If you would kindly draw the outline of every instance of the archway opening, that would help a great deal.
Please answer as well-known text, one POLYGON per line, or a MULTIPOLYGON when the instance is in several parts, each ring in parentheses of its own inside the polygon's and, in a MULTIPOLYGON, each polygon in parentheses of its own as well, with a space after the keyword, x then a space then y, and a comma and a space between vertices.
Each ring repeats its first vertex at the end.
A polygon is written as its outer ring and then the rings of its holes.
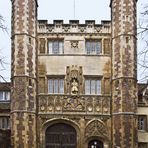
POLYGON ((94 139, 90 141, 89 140, 88 147, 89 148, 105 148, 103 146, 103 142, 95 139, 94 139))
POLYGON ((48 127, 45 134, 46 136, 46 148, 76 148, 77 146, 77 134, 75 128, 67 124, 63 123, 58 123, 48 127))

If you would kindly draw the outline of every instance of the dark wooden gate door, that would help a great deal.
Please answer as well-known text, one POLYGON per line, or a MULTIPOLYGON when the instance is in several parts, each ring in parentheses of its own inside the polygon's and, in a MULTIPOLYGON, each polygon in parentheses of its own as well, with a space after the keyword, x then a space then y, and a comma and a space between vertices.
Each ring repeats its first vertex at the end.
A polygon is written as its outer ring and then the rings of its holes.
POLYGON ((91 140, 88 145, 88 148, 103 148, 103 142, 102 142, 98 140, 91 140))
POLYGON ((56 124, 55 124, 47 128, 46 133, 46 148, 76 148, 77 144, 76 145, 77 141, 77 136, 76 131, 72 126, 62 123, 58 123, 56 124))

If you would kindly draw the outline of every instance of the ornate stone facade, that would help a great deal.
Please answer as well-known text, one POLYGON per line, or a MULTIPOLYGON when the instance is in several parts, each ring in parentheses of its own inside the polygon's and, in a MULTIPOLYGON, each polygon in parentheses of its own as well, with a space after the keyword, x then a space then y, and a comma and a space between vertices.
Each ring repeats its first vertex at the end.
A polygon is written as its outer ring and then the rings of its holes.
POLYGON ((102 148, 116 147, 137 148, 136 105, 137 98, 136 73, 136 0, 111 0, 112 21, 102 21, 101 24, 95 24, 95 21, 86 21, 85 24, 81 24, 76 20, 72 20, 67 24, 60 20, 55 20, 53 24, 49 24, 44 20, 37 21, 37 0, 12 0, 12 78, 11 124, 11 142, 12 147, 17 148, 21 147, 28 148, 45 148, 58 146, 61 147, 68 146, 80 148, 94 147, 98 142, 102 148), (67 139, 63 139, 66 134, 69 134, 67 139), (64 127, 70 129, 65 133, 64 127), (57 129, 52 130, 55 126, 57 129))

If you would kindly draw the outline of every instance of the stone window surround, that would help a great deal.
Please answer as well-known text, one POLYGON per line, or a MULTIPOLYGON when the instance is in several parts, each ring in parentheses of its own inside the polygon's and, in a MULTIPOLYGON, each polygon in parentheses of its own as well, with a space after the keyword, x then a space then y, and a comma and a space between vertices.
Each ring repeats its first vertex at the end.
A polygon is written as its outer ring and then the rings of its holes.
POLYGON ((138 130, 141 131, 147 131, 147 116, 145 115, 138 115, 138 130))
POLYGON ((101 94, 102 81, 102 77, 88 76, 84 76, 85 80, 84 78, 85 82, 85 94, 90 95, 101 95, 102 93, 101 94), (93 81, 94 79, 95 83, 95 87, 94 85, 95 89, 95 93, 93 93, 89 92, 91 93, 86 93, 86 81, 89 80, 90 80, 90 91, 91 91, 92 85, 91 87, 91 81, 93 81), (99 81, 99 85, 97 86, 97 84, 96 85, 97 81, 99 81), (98 87, 99 88, 99 92, 97 92, 97 87, 98 87))
POLYGON ((10 99, 10 92, 8 91, 0 91, 0 101, 9 101, 10 99))
POLYGON ((10 129, 10 117, 6 116, 0 116, 0 128, 3 129, 10 129))
POLYGON ((48 94, 64 94, 64 77, 60 76, 55 76, 51 77, 53 76, 48 76, 48 94), (52 85, 50 88, 50 83, 52 83, 52 85), (60 90, 60 86, 62 84, 61 88, 60 90), (55 83, 57 82, 58 84, 55 83), (56 85, 56 88, 55 86, 56 85))

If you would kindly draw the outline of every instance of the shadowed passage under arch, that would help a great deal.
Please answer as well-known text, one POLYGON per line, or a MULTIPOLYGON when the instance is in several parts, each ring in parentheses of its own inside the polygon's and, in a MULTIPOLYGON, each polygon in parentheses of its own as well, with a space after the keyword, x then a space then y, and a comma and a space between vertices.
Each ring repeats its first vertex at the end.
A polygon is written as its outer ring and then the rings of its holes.
POLYGON ((103 142, 98 140, 94 140, 96 139, 92 140, 88 143, 88 148, 103 148, 103 142))

